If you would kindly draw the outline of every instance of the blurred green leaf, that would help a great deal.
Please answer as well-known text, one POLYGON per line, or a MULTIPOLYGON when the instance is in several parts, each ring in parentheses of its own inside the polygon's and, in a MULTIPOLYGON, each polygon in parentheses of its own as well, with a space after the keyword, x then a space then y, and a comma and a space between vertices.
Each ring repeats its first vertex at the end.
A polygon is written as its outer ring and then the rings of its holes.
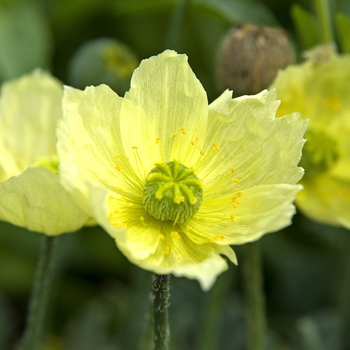
POLYGON ((33 1, 26 1, 16 0, 0 6, 0 80, 11 79, 38 67, 47 68, 49 65, 51 49, 51 37, 48 22, 38 6, 33 1))
POLYGON ((335 15, 335 22, 338 41, 340 48, 342 53, 349 53, 350 51, 350 39, 349 35, 350 31, 350 17, 340 13, 339 13, 335 15))
POLYGON ((311 13, 306 10, 298 4, 294 4, 291 9, 291 16, 298 35, 298 38, 304 50, 312 47, 319 43, 319 38, 317 28, 317 24, 316 20, 311 13))
POLYGON ((273 13, 268 7, 261 3, 251 0, 234 0, 236 1, 228 0, 193 0, 192 5, 196 8, 203 10, 206 10, 218 16, 223 20, 230 24, 250 23, 258 25, 276 25, 278 22, 273 13))
POLYGON ((147 11, 151 11, 158 10, 164 8, 173 8, 179 5, 180 1, 178 0, 150 0, 146 1, 142 0, 121 0, 115 2, 113 6, 117 14, 120 15, 135 13, 143 13, 143 14, 147 11))

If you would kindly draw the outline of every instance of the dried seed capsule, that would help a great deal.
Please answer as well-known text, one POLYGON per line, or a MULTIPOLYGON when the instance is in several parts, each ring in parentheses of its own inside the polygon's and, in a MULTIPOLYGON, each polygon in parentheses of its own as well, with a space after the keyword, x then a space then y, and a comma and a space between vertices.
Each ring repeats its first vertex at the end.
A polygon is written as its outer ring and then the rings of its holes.
POLYGON ((283 30, 279 28, 258 27, 248 24, 232 28, 228 33, 222 42, 219 54, 218 71, 219 84, 220 90, 231 89, 235 97, 247 94, 255 94, 266 88, 271 84, 279 70, 293 63, 295 59, 294 52, 283 30))

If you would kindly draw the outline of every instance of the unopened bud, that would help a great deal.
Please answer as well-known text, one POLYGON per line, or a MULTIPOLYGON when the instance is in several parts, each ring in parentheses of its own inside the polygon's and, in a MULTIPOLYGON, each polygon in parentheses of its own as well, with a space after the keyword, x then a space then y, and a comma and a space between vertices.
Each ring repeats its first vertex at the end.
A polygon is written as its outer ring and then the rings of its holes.
POLYGON ((221 91, 228 89, 233 90, 234 96, 239 96, 247 94, 255 94, 270 86, 279 70, 293 63, 295 59, 294 52, 283 30, 279 28, 258 27, 248 24, 232 28, 228 33, 222 42, 219 54, 218 70, 219 86, 221 91))
POLYGON ((138 66, 139 62, 134 53, 126 45, 115 39, 111 38, 100 38, 88 42, 79 48, 71 60, 69 70, 69 83, 73 86, 82 89, 90 85, 99 85, 103 83, 108 85, 121 96, 130 88, 130 80, 134 69, 138 66))

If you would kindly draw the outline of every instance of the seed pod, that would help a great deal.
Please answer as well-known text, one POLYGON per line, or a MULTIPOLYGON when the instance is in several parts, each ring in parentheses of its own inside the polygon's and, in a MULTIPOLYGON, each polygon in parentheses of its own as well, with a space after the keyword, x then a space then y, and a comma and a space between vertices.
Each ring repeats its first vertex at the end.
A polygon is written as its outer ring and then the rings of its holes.
POLYGON ((279 70, 293 63, 295 59, 294 52, 283 30, 279 28, 258 27, 247 24, 241 26, 235 27, 230 30, 222 42, 219 54, 218 70, 219 86, 221 91, 228 89, 233 90, 234 96, 239 96, 247 94, 255 94, 266 88, 271 84, 279 70))

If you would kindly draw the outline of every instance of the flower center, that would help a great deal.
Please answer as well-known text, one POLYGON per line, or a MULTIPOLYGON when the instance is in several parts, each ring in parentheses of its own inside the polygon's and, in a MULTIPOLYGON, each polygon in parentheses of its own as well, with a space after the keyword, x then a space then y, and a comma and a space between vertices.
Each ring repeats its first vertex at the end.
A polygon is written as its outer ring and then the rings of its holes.
POLYGON ((303 149, 303 153, 300 165, 306 169, 306 175, 311 173, 312 174, 316 172, 322 172, 328 170, 338 158, 339 156, 338 146, 337 142, 323 131, 313 131, 311 130, 306 132, 305 137, 307 140, 303 149))
POLYGON ((179 161, 175 160, 167 163, 157 163, 147 176, 143 196, 143 201, 146 211, 155 218, 162 221, 170 220, 175 222, 182 223, 193 216, 197 212, 201 205, 203 197, 202 183, 194 173, 194 170, 183 165, 179 161))

